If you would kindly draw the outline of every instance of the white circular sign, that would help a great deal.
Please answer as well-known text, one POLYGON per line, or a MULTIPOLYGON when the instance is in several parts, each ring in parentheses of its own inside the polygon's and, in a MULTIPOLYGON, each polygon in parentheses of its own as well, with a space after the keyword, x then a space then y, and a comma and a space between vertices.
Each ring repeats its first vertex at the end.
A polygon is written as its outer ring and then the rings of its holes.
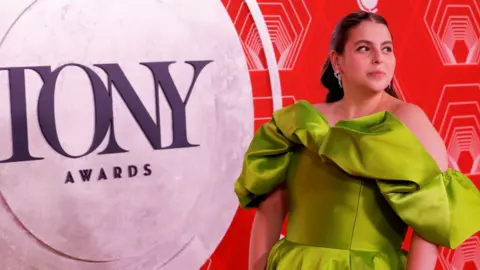
POLYGON ((372 12, 377 12, 378 10, 377 11, 378 0, 357 0, 357 3, 360 8, 365 11, 372 12))
MULTIPOLYGON (((0 190, 4 204, 0 209, 0 231, 9 237, 0 238, 0 246, 14 245, 17 250, 10 255, 13 266, 33 265, 44 269, 108 269, 156 269, 160 267, 175 269, 191 269, 200 267, 217 246, 230 223, 237 206, 232 184, 240 171, 243 154, 253 131, 253 108, 251 87, 244 54, 235 29, 221 2, 216 0, 135 1, 81 0, 46 0, 36 2, 20 16, 8 32, 6 19, 0 18, 0 29, 6 34, 0 50, 0 190)), ((2 1, 0 9, 20 12, 20 2, 2 1)))

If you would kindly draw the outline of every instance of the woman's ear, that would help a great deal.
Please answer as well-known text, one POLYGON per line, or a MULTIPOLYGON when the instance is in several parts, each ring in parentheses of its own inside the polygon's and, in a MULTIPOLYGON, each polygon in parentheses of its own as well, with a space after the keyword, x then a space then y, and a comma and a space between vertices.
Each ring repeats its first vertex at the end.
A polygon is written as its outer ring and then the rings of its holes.
POLYGON ((335 73, 341 73, 341 67, 339 61, 339 57, 338 53, 332 50, 329 54, 330 61, 332 65, 332 67, 335 73))

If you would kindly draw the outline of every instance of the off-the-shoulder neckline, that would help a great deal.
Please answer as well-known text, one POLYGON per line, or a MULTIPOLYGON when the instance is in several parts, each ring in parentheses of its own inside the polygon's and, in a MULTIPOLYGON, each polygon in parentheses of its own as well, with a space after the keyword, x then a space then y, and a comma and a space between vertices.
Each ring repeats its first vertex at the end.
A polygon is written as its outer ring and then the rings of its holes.
MULTIPOLYGON (((382 116, 384 119, 386 115, 402 126, 411 133, 411 134, 416 141, 418 146, 422 148, 425 153, 431 160, 439 173, 447 173, 442 171, 435 160, 431 155, 426 149, 410 128, 400 119, 390 112, 385 110, 355 118, 346 120, 341 120, 337 122, 333 125, 330 125, 328 118, 317 109, 313 104, 306 100, 298 100, 297 103, 303 104, 308 109, 322 118, 323 121, 331 128, 335 128, 349 123, 353 123, 358 122, 364 120, 368 118, 374 118, 382 116)), ((448 167, 447 172, 449 168, 448 167)))
POLYGON ((343 124, 354 122, 356 122, 364 120, 368 118, 372 118, 380 116, 387 116, 391 117, 404 125, 404 123, 397 117, 392 113, 388 111, 385 110, 376 112, 358 117, 350 119, 348 119, 340 120, 333 124, 330 124, 328 117, 318 110, 313 104, 306 100, 299 100, 296 102, 304 105, 315 113, 322 118, 329 127, 335 127, 340 125, 343 124))

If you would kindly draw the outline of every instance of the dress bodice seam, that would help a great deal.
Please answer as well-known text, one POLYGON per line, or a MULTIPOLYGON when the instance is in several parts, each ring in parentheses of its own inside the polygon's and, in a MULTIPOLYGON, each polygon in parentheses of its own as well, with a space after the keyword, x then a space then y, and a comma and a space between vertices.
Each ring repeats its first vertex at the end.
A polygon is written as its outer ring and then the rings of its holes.
POLYGON ((356 230, 356 225, 358 217, 358 212, 360 204, 360 200, 361 198, 364 185, 364 180, 362 179, 360 179, 360 187, 358 192, 358 196, 356 205, 356 209, 354 217, 354 221, 352 229, 351 237, 350 238, 349 249, 352 249, 352 244, 355 236, 356 230))

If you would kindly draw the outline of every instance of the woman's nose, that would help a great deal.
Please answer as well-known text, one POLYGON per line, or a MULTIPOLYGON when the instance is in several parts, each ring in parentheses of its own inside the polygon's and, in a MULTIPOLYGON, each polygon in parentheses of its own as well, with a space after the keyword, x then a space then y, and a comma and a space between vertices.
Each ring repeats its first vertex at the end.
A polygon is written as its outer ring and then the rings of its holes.
POLYGON ((380 51, 376 49, 374 51, 373 49, 372 58, 372 63, 375 64, 379 64, 383 63, 383 56, 381 52, 382 51, 380 51))

